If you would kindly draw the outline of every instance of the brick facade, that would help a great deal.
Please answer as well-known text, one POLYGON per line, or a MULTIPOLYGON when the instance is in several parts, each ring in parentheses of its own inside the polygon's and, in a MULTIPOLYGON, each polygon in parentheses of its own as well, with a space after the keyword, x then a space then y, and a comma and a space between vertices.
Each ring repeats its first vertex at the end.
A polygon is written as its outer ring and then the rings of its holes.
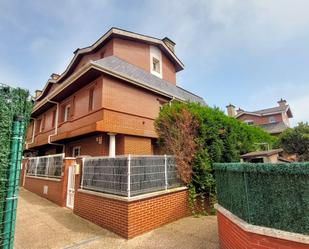
POLYGON ((218 227, 220 244, 220 249, 248 249, 246 248, 255 249, 308 249, 309 245, 293 241, 275 238, 270 236, 262 235, 250 232, 244 230, 236 224, 221 212, 217 210, 218 227))
POLYGON ((68 171, 68 167, 76 162, 72 159, 65 159, 64 162, 62 176, 60 179, 52 179, 40 177, 36 177, 28 176, 25 177, 24 188, 36 194, 53 202, 62 207, 66 206, 67 183, 68 171), (44 186, 48 187, 47 195, 43 193, 44 186))

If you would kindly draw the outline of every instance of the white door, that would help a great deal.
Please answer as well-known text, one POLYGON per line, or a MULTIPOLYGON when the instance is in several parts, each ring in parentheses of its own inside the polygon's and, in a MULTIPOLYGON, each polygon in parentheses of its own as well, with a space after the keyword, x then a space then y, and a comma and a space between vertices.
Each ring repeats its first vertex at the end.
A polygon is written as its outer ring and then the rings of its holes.
POLYGON ((70 165, 68 169, 68 177, 67 194, 67 207, 73 209, 74 203, 74 199, 75 187, 74 189, 75 182, 74 165, 70 165))

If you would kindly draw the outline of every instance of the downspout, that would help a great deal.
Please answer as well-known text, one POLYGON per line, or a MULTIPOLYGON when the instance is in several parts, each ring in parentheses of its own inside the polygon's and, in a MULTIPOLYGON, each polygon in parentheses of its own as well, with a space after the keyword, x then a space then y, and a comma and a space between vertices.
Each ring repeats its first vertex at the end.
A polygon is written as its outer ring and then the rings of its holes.
POLYGON ((48 137, 48 144, 52 145, 61 146, 62 146, 63 150, 62 152, 65 153, 65 145, 63 144, 55 143, 51 142, 51 138, 52 136, 56 136, 58 133, 58 124, 59 108, 59 102, 51 101, 50 99, 46 99, 48 100, 46 101, 57 105, 56 113, 55 126, 55 130, 54 134, 50 134, 48 137))

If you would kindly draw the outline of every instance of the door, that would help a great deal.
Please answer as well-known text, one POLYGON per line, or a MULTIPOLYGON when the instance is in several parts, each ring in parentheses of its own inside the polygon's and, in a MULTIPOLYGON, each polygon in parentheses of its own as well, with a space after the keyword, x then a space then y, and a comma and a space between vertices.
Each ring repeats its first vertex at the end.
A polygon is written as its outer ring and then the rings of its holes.
POLYGON ((70 165, 68 169, 68 176, 67 193, 67 201, 66 206, 69 208, 73 209, 74 203, 75 186, 75 178, 74 169, 74 165, 70 165))

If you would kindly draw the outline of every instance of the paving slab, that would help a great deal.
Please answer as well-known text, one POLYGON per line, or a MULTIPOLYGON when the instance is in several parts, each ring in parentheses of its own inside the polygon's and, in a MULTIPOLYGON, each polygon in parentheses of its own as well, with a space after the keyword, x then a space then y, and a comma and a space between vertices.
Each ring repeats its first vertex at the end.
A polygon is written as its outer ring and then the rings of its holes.
POLYGON ((42 249, 47 248, 78 249, 82 248, 91 249, 102 249, 106 248, 111 249, 115 248, 120 249, 161 249, 190 249, 219 249, 217 229, 217 221, 215 216, 189 217, 181 219, 129 240, 123 238, 84 219, 73 214, 72 210, 66 208, 62 208, 53 203, 26 190, 21 187, 18 203, 16 229, 14 249, 42 249))

